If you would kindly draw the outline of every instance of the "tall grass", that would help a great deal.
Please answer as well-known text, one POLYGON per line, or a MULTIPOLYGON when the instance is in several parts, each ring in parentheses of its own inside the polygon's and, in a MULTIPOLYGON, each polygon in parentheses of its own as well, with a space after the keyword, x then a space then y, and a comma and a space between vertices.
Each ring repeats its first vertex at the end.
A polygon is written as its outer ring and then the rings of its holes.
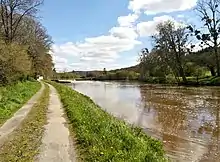
POLYGON ((159 162, 168 161, 165 158, 164 153, 161 142, 158 141, 150 137, 143 133, 141 129, 132 127, 124 122, 115 118, 104 111, 98 106, 89 98, 77 92, 66 86, 56 83, 52 82, 51 84, 58 90, 62 102, 69 120, 70 124, 71 131, 76 141, 77 146, 77 150, 81 160, 88 162, 128 162, 159 162))
POLYGON ((0 126, 15 113, 18 109, 22 107, 22 105, 28 101, 40 88, 41 86, 39 82, 35 82, 27 81, 25 82, 20 82, 16 84, 12 85, 4 86, 6 87, 0 87, 0 126))
POLYGON ((46 116, 49 99, 49 87, 47 86, 46 85, 45 89, 42 94, 38 101, 33 107, 27 116, 22 122, 20 126, 10 135, 8 139, 4 144, 4 145, 0 147, 0 161, 5 162, 27 162, 34 161, 35 158, 39 151, 44 130, 44 125, 46 124, 47 118, 46 116))

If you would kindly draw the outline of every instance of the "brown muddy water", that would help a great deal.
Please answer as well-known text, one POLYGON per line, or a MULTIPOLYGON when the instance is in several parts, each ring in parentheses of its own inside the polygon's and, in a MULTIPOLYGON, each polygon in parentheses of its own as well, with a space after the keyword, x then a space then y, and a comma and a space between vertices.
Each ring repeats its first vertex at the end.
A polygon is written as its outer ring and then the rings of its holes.
POLYGON ((130 123, 135 124, 143 128, 147 134, 160 140, 163 142, 165 151, 170 159, 175 162, 220 162, 220 87, 183 87, 154 85, 147 85, 138 83, 118 82, 109 82, 77 81, 71 86, 76 90, 90 97, 99 105, 108 112, 130 123))

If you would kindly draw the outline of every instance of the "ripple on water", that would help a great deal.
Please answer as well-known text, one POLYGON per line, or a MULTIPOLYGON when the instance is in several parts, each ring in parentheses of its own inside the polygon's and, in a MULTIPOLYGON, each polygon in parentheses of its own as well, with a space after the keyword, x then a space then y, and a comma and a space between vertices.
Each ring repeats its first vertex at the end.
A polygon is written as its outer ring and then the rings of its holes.
POLYGON ((180 87, 170 86, 135 84, 131 83, 109 82, 92 82, 90 81, 85 83, 81 82, 77 82, 74 87, 77 90, 89 96, 105 110, 128 122, 141 126, 146 132, 148 134, 163 141, 164 147, 169 157, 174 161, 187 162, 192 161, 211 162, 220 161, 220 88, 216 87, 200 87, 196 88, 190 87, 180 87))

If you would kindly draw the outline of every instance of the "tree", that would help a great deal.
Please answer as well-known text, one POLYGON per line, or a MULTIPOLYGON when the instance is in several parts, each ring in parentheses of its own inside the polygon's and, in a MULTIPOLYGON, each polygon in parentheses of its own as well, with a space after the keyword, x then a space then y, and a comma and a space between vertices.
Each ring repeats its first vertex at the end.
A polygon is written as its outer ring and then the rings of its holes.
POLYGON ((103 69, 103 74, 106 75, 107 73, 106 68, 103 69))
POLYGON ((43 0, 0 0, 0 35, 2 36, 0 39, 1 43, 1 47, 0 72, 1 82, 5 84, 10 81, 14 81, 18 80, 20 76, 30 75, 34 77, 38 75, 42 75, 46 78, 52 77, 53 71, 53 63, 51 55, 49 53, 52 43, 53 43, 51 38, 48 34, 46 29, 42 25, 36 18, 37 16, 38 7, 43 3, 43 0), (15 65, 10 65, 11 62, 15 65), (20 67, 16 66, 20 65, 20 67), (17 52, 17 54, 14 53, 17 52), (14 59, 15 63, 13 61, 14 59))
POLYGON ((155 48, 157 51, 161 59, 169 66, 173 73, 177 81, 179 82, 178 76, 182 77, 183 82, 186 83, 187 81, 185 74, 183 64, 184 66, 184 59, 186 52, 187 54, 187 49, 188 35, 185 27, 176 27, 173 22, 169 21, 166 21, 166 22, 158 24, 157 29, 158 34, 157 34, 153 36, 153 40, 155 44, 155 48))
POLYGON ((43 2, 43 0, 0 0, 0 19, 1 25, 3 28, 3 39, 8 43, 12 42, 16 35, 18 30, 19 25, 21 24, 23 19, 26 17, 32 18, 35 17, 38 10, 38 8, 43 2))
POLYGON ((167 66, 163 61, 159 55, 157 51, 158 50, 153 49, 150 53, 146 48, 142 50, 140 56, 140 64, 142 68, 141 75, 145 75, 146 78, 146 76, 155 77, 164 77, 164 79, 168 70, 168 68, 167 66))
POLYGON ((215 68, 216 66, 215 62, 215 58, 212 53, 210 49, 208 48, 205 49, 200 51, 199 51, 191 53, 186 57, 187 61, 192 62, 199 66, 204 67, 206 67, 210 72, 212 76, 216 76, 215 68))
POLYGON ((195 29, 190 25, 188 28, 195 36, 201 43, 201 45, 209 47, 213 51, 215 58, 215 62, 217 70, 217 75, 220 76, 220 65, 219 61, 218 47, 220 43, 218 42, 220 31, 220 14, 219 7, 220 1, 218 0, 200 0, 197 5, 196 10, 200 15, 202 23, 203 21, 204 23, 205 30, 201 30, 195 29))
POLYGON ((141 80, 144 80, 146 78, 147 74, 147 69, 146 71, 147 67, 147 59, 149 54, 149 50, 147 48, 143 48, 145 49, 142 49, 139 56, 140 66, 140 74, 141 80))
POLYGON ((29 58, 25 48, 22 47, 15 44, 6 45, 6 44, 1 42, 0 45, 0 52, 1 50, 0 57, 0 84, 4 84, 11 83, 24 78, 28 75, 30 74, 31 68, 31 62, 29 58))
POLYGON ((46 29, 41 25, 41 23, 36 20, 28 18, 24 18, 21 23, 18 27, 18 31, 16 37, 12 40, 15 42, 27 47, 28 49, 28 53, 31 59, 32 63, 32 74, 35 78, 38 75, 42 75, 47 78, 46 74, 49 74, 48 69, 47 62, 45 62, 45 58, 48 62, 50 59, 50 65, 51 65, 50 69, 52 72, 52 58, 48 59, 48 54, 50 50, 52 42, 51 38, 47 33, 46 29))

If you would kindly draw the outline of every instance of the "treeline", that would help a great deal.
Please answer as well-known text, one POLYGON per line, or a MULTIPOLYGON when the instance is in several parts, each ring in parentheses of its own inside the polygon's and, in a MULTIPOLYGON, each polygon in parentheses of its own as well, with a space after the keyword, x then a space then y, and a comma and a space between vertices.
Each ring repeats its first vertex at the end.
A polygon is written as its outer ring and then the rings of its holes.
POLYGON ((115 70, 117 71, 113 71, 107 72, 102 75, 95 77, 94 80, 137 80, 139 77, 139 73, 135 72, 136 71, 124 70, 115 70))
POLYGON ((109 71, 103 70, 102 74, 87 76, 95 80, 138 80, 153 83, 167 83, 190 84, 219 85, 220 85, 220 49, 219 47, 220 43, 219 39, 220 35, 220 1, 216 0, 199 0, 195 9, 196 14, 201 17, 201 23, 196 26, 193 26, 189 24, 178 24, 171 21, 168 21, 158 24, 156 28, 157 34, 152 36, 153 47, 151 51, 146 48, 142 49, 139 56, 140 63, 136 66, 128 68, 120 69, 109 71))
POLYGON ((133 67, 117 69, 115 70, 113 70, 107 71, 104 67, 103 71, 87 71, 82 73, 82 72, 79 73, 78 78, 79 80, 79 78, 87 80, 101 80, 99 81, 106 80, 138 80, 140 75, 137 69, 140 67, 136 66, 133 66, 133 67))
POLYGON ((9 84, 20 80, 29 79, 27 78, 32 77, 36 78, 39 74, 47 78, 52 76, 52 66, 53 68, 52 58, 49 52, 52 43, 52 39, 48 34, 44 26, 39 22, 38 17, 39 7, 43 4, 43 0, 1 0, 0 3, 0 85, 9 84))
POLYGON ((54 68, 53 73, 52 79, 54 80, 57 80, 62 79, 60 80, 65 79, 63 80, 67 79, 65 80, 70 80, 78 78, 82 77, 81 76, 73 71, 74 72, 56 72, 54 68))
POLYGON ((141 51, 140 60, 140 76, 142 80, 148 80, 154 77, 158 77, 162 82, 166 82, 173 79, 173 82, 186 84, 192 82, 199 83, 201 79, 203 81, 207 81, 206 77, 213 76, 208 79, 217 81, 216 78, 220 76, 219 48, 220 24, 220 9, 219 7, 220 1, 214 0, 201 0, 197 2, 196 10, 197 14, 199 14, 201 18, 201 23, 199 27, 188 25, 177 25, 170 21, 167 21, 159 24, 156 29, 158 34, 153 35, 152 38, 154 46, 150 53, 146 48, 141 51), (200 46, 201 50, 197 52, 193 52, 198 45, 200 46))

